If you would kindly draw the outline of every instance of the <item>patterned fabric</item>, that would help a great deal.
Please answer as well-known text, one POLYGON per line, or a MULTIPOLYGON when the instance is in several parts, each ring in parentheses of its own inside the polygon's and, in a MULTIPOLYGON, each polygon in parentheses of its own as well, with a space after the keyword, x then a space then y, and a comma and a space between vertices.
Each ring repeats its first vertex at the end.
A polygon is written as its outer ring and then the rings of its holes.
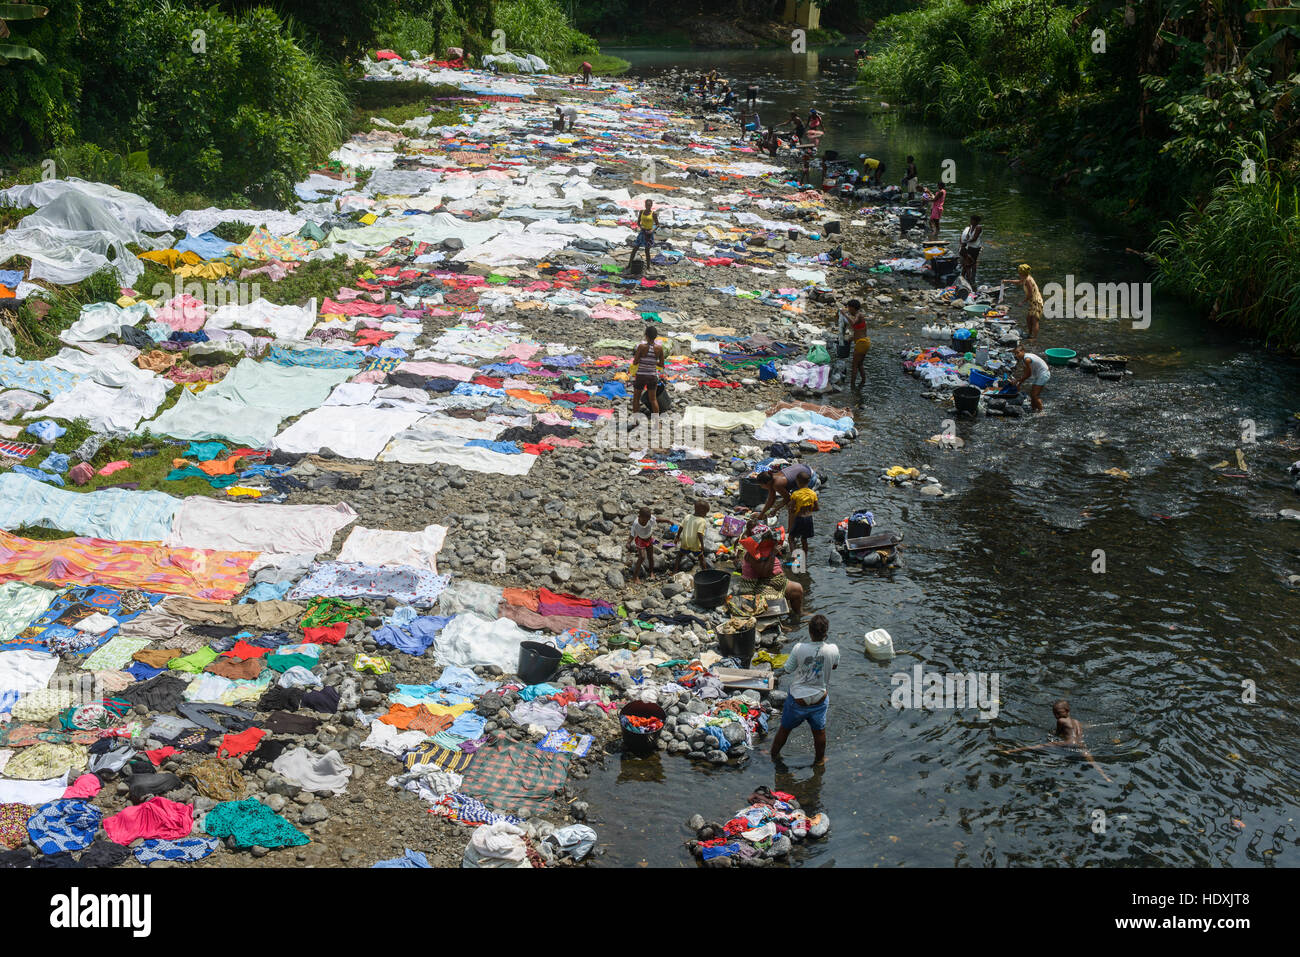
POLYGON ((133 655, 151 643, 150 639, 125 637, 118 635, 101 647, 88 657, 81 667, 87 670, 109 670, 124 668, 132 659, 133 655))
POLYGON ((77 692, 68 688, 42 688, 24 695, 13 707, 11 713, 16 721, 47 722, 61 712, 75 704, 79 697, 77 692))
POLYGON ((20 358, 8 356, 0 356, 0 386, 22 389, 52 398, 72 389, 86 377, 61 370, 42 361, 25 361, 20 358))
POLYGON ((591 735, 571 735, 566 729, 559 729, 548 733, 537 746, 540 750, 557 753, 566 753, 578 756, 586 756, 594 739, 591 735))
POLYGON ((494 812, 484 804, 476 799, 461 793, 454 793, 444 797, 430 809, 431 813, 461 823, 473 825, 492 824, 502 822, 516 825, 523 824, 522 819, 508 814, 494 812))
POLYGON ((450 582, 450 575, 438 575, 426 570, 403 566, 378 566, 356 563, 323 562, 313 564, 308 573, 288 594, 289 600, 299 600, 314 596, 324 596, 348 598, 394 598, 404 604, 426 607, 433 605, 450 582))
POLYGON ((349 604, 336 598, 320 597, 310 603, 300 623, 301 628, 317 627, 366 617, 370 614, 368 610, 361 606, 349 604))
POLYGON ((368 671, 376 675, 385 674, 390 671, 390 665, 386 658, 381 656, 358 653, 354 659, 354 669, 361 672, 368 671))
POLYGON ((309 253, 320 247, 317 242, 303 239, 295 236, 275 236, 265 227, 257 227, 252 231, 243 244, 233 246, 227 251, 227 255, 247 259, 263 261, 275 260, 280 262, 305 260, 309 253))
POLYGON ((344 369, 360 367, 366 358, 363 352, 354 350, 309 348, 305 349, 290 349, 277 345, 272 347, 267 357, 269 361, 286 366, 297 366, 327 369, 344 369))
POLYGON ((161 861, 193 862, 207 857, 215 851, 219 843, 216 838, 206 837, 189 837, 177 840, 147 839, 134 850, 135 857, 142 864, 146 865, 161 861))
POLYGON ((28 822, 27 829, 32 842, 45 854, 51 854, 84 849, 92 843, 101 823, 102 812, 88 801, 76 800, 56 800, 43 805, 28 822))
POLYGON ((40 446, 7 441, 0 441, 0 456, 12 459, 20 460, 24 460, 39 449, 40 446))
MULTIPOLYGON (((16 582, 0 585, 0 650, 4 650, 6 644, 31 624, 33 620, 46 612, 58 595, 56 591, 16 582)), ((24 647, 16 644, 15 648, 24 647)))
POLYGON ((4 775, 10 779, 37 781, 45 781, 61 776, 70 771, 79 771, 87 768, 88 750, 80 745, 44 742, 24 749, 6 764, 4 775))
POLYGON ((530 744, 518 742, 502 743, 508 740, 501 736, 494 745, 478 750, 470 767, 465 770, 462 791, 500 809, 540 812, 552 806, 556 792, 564 786, 572 755, 540 751, 530 744))
POLYGON ((36 806, 18 803, 0 804, 0 847, 12 849, 23 846, 28 838, 27 822, 38 812, 36 806))
POLYGON ((166 547, 88 538, 76 538, 45 542, 28 540, 0 530, 0 581, 50 581, 62 584, 101 584, 110 587, 146 587, 153 592, 184 595, 229 603, 248 586, 248 568, 259 553, 166 547))
POLYGON ((234 767, 218 758, 210 758, 181 772, 182 779, 193 785, 197 793, 209 798, 221 801, 232 801, 242 799, 247 791, 244 778, 234 767))
MULTIPOLYGON (((145 610, 126 611, 121 606, 122 593, 110 588, 91 586, 69 588, 55 598, 9 641, 0 644, 0 651, 24 648, 64 654, 83 653, 110 641, 117 633, 121 623, 132 620, 145 610), (78 630, 75 625, 95 614, 101 614, 114 619, 118 623, 98 635, 78 630)), ((163 595, 134 592, 148 603, 156 603, 162 600, 163 595)), ((122 664, 104 666, 111 669, 121 668, 122 664)))
POLYGON ((405 754, 402 759, 406 769, 411 770, 422 765, 432 764, 450 772, 463 772, 468 768, 474 758, 474 754, 446 748, 427 741, 405 754))

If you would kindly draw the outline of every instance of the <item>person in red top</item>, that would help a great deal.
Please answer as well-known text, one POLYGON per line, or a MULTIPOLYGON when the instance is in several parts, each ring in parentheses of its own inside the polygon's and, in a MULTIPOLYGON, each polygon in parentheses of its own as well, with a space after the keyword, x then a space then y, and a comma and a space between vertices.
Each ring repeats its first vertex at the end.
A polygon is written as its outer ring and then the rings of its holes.
POLYGON ((779 547, 770 528, 765 524, 758 527, 758 534, 752 534, 756 524, 751 518, 746 527, 746 536, 739 541, 744 553, 741 558, 741 579, 739 591, 743 594, 759 594, 770 589, 784 596, 789 605, 791 616, 798 616, 802 611, 803 589, 799 583, 787 581, 778 552, 779 547))
POLYGON ((583 85, 589 85, 591 78, 593 69, 591 64, 585 61, 581 64, 581 68, 583 79, 583 85))

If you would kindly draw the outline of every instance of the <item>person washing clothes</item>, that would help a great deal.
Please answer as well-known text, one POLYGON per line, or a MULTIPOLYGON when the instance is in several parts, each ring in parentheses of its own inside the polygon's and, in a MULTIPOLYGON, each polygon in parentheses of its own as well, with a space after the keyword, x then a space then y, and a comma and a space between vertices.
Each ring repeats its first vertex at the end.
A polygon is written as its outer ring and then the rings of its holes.
POLYGON ((765 518, 776 507, 777 495, 781 497, 783 506, 788 507, 794 491, 806 487, 816 489, 820 483, 812 469, 804 463, 795 463, 778 470, 769 470, 758 473, 755 480, 767 490, 768 494, 765 506, 753 517, 756 521, 765 518))
POLYGON ((962 275, 973 290, 975 286, 978 260, 982 243, 982 218, 977 215, 971 215, 969 224, 961 233, 959 254, 961 262, 962 275))
POLYGON ((567 130, 572 132, 577 118, 577 109, 571 106, 567 107, 562 107, 557 105, 556 110, 558 126, 557 130, 562 129, 567 121, 567 130))
POLYGON ((651 251, 655 241, 655 231, 658 225, 658 217, 653 208, 653 200, 646 198, 644 208, 638 215, 637 220, 638 232, 627 267, 631 268, 636 259, 638 250, 644 247, 646 264, 645 269, 649 273, 651 265, 651 251))
POLYGON ((1014 352, 1016 359, 1024 365, 1024 371, 1014 382, 1017 387, 1028 380, 1030 387, 1031 408, 1035 412, 1042 412, 1044 407, 1041 398, 1042 389, 1049 382, 1051 377, 1048 365, 1044 359, 1036 354, 1027 352, 1023 345, 1017 345, 1014 352))

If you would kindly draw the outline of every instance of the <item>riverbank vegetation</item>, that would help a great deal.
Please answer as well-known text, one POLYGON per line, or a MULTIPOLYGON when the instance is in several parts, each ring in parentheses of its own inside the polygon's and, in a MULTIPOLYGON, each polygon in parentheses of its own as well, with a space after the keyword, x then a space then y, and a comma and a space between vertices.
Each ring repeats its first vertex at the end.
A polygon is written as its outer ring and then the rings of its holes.
POLYGON ((1191 299, 1219 319, 1236 323, 1280 345, 1300 347, 1300 325, 1293 313, 1300 298, 1300 271, 1291 251, 1297 223, 1292 199, 1300 178, 1300 106, 1294 98, 1300 42, 1300 9, 1264 9, 1264 0, 1225 5, 1204 0, 1100 0, 1096 3, 1059 5, 1042 0, 1001 0, 971 5, 959 0, 925 0, 922 7, 881 20, 860 76, 873 93, 900 103, 980 147, 1006 152, 1016 164, 1158 240, 1152 249, 1161 282, 1191 299))

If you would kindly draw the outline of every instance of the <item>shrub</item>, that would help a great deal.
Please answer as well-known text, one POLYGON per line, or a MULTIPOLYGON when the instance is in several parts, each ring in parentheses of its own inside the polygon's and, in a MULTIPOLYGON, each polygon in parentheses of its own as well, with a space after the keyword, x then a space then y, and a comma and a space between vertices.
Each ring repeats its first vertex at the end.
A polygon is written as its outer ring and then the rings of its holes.
POLYGON ((190 28, 203 31, 203 42, 174 51, 160 64, 154 97, 142 110, 139 128, 153 156, 181 187, 210 190, 219 193, 242 193, 253 201, 283 204, 292 200, 292 187, 342 139, 348 104, 342 79, 294 43, 277 14, 258 8, 237 22, 213 10, 190 17, 190 28))
POLYGON ((513 53, 537 55, 548 61, 561 60, 571 53, 595 54, 599 50, 594 40, 571 26, 565 14, 554 0, 500 0, 496 5, 495 27, 503 31, 507 49, 513 53))
POLYGON ((81 0, 61 0, 48 4, 49 13, 41 19, 11 21, 12 44, 35 48, 45 58, 43 64, 30 60, 14 60, 0 67, 0 113, 7 134, 6 153, 14 154, 42 149, 52 144, 69 142, 76 133, 77 103, 81 92, 79 22, 82 8, 81 0))

